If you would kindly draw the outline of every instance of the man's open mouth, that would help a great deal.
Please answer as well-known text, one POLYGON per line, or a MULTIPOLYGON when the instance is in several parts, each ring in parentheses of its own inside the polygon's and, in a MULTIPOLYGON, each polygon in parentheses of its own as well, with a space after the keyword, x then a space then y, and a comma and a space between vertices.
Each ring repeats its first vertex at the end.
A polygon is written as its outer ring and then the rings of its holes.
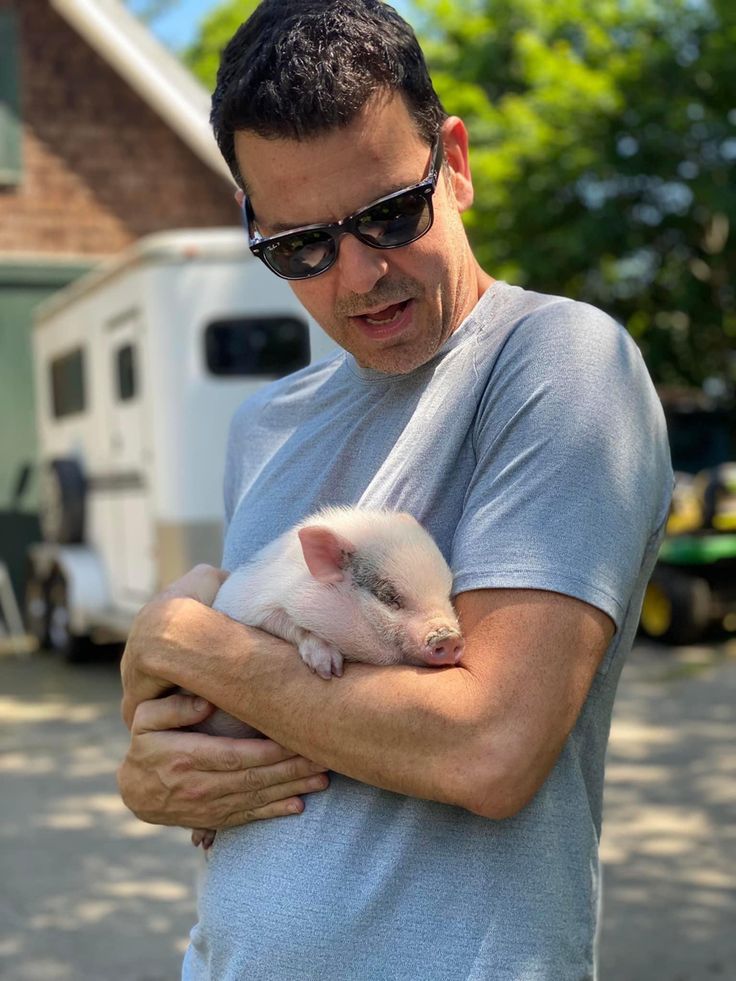
POLYGON ((369 324, 379 326, 386 326, 399 320, 409 303, 409 299, 398 303, 393 304, 382 309, 363 316, 363 319, 369 324))
POLYGON ((414 305, 413 297, 360 315, 353 315, 352 319, 369 335, 378 337, 391 332, 395 329, 400 330, 410 322, 414 305))

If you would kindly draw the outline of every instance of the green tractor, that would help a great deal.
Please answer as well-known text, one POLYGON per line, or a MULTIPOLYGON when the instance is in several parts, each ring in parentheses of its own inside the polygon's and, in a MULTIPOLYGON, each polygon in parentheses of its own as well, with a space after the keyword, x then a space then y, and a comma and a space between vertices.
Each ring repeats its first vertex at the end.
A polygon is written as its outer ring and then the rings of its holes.
POLYGON ((736 461, 736 418, 734 407, 717 404, 702 394, 670 390, 660 392, 667 417, 676 483, 666 534, 654 572, 644 598, 640 626, 641 632, 649 638, 675 645, 696 643, 714 627, 736 632, 736 461))

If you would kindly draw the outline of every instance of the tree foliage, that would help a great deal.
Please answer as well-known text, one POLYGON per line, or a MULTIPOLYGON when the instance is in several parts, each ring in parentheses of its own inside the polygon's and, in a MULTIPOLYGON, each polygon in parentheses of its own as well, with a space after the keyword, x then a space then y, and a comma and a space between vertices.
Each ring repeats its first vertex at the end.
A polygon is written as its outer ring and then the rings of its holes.
POLYGON ((538 290, 572 295, 607 309, 625 324, 638 341, 658 382, 699 384, 711 376, 734 382, 733 348, 736 335, 736 183, 733 178, 736 155, 736 6, 728 0, 466 0, 461 8, 446 0, 416 0, 433 77, 448 110, 466 118, 472 135, 476 204, 467 225, 481 263, 496 275, 538 290))
POLYGON ((184 52, 183 57, 185 62, 211 92, 214 88, 221 52, 240 26, 258 6, 259 0, 230 0, 212 11, 203 22, 198 40, 184 52))
MULTIPOLYGON (((448 111, 463 116, 471 131, 476 203, 466 222, 479 261, 494 275, 541 291, 565 294, 605 308, 626 325, 640 345, 658 382, 701 384, 707 377, 736 378, 732 351, 736 337, 736 180, 736 4, 731 0, 462 0, 414 0, 412 17, 426 51, 435 83, 448 111)), ((184 58, 206 85, 213 86, 221 49, 257 4, 255 0, 229 0, 205 19, 199 40, 184 58)))

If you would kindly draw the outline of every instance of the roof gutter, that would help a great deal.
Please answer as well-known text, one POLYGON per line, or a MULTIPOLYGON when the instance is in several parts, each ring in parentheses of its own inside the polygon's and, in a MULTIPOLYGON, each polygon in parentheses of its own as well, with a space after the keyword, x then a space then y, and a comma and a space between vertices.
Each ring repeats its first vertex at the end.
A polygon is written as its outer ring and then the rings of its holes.
POLYGON ((210 169, 232 183, 233 179, 215 141, 209 122, 210 98, 206 91, 183 65, 131 14, 116 0, 49 0, 50 4, 169 126, 210 169))

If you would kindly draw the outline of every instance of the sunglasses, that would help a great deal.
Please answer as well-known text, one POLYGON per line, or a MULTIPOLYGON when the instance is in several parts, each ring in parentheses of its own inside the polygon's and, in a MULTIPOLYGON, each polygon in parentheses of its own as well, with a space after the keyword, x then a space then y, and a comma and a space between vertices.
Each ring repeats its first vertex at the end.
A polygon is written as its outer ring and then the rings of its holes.
POLYGON ((303 226, 265 239, 256 229, 255 216, 248 197, 243 200, 243 220, 248 233, 250 250, 281 278, 289 280, 300 280, 315 277, 327 271, 337 261, 339 237, 347 233, 354 235, 361 242, 375 249, 391 249, 400 248, 418 240, 431 229, 434 218, 432 200, 437 184, 442 158, 442 141, 439 134, 433 146, 428 177, 420 182, 383 197, 336 223, 303 226))

